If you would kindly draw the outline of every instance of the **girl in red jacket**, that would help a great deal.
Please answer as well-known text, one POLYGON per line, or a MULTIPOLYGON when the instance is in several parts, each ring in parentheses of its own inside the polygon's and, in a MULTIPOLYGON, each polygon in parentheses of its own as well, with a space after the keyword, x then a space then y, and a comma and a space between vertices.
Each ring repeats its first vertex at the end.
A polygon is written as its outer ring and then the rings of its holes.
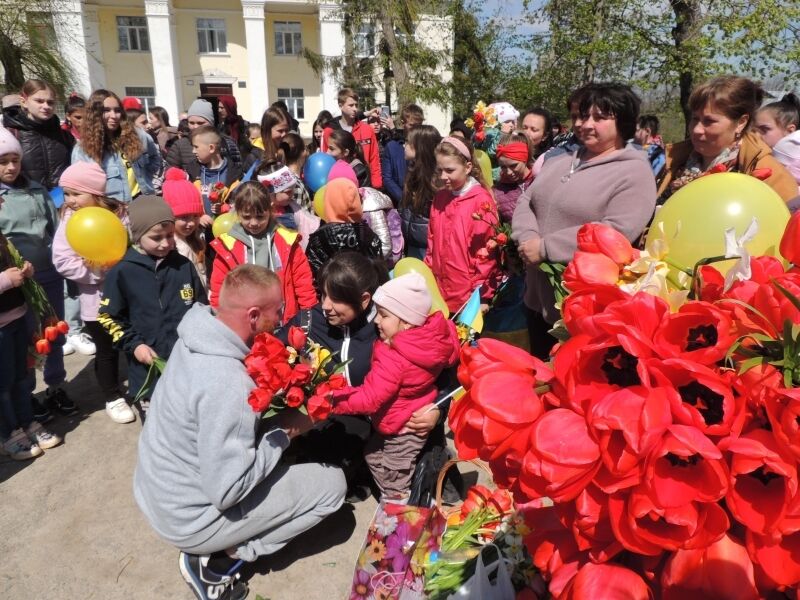
POLYGON ((210 243, 216 252, 209 284, 210 303, 215 308, 218 304, 219 292, 226 274, 238 265, 246 263, 262 265, 275 272, 281 280, 285 305, 283 321, 288 321, 301 310, 310 309, 318 302, 308 261, 300 245, 299 234, 277 224, 272 213, 272 194, 260 182, 245 182, 235 189, 234 208, 239 220, 229 231, 210 243))
POLYGON ((407 497, 419 454, 426 441, 425 437, 401 431, 414 412, 434 400, 437 392, 435 382, 442 371, 456 363, 460 347, 455 326, 438 311, 429 317, 431 297, 423 277, 416 273, 409 273, 391 280, 377 289, 373 297, 377 310, 375 321, 381 339, 375 342, 370 370, 361 386, 342 389, 334 395, 333 414, 363 414, 371 416, 374 432, 365 446, 365 459, 384 497, 398 498, 407 497))
POLYGON ((481 298, 488 302, 495 290, 499 273, 494 251, 487 251, 486 244, 495 234, 491 225, 485 221, 497 222, 497 210, 494 198, 483 178, 469 142, 453 137, 445 137, 435 149, 438 175, 444 187, 435 196, 431 207, 425 263, 430 267, 436 279, 443 297, 452 313, 460 310, 477 287, 481 286, 481 298), (484 221, 472 218, 476 213, 484 215, 484 221))

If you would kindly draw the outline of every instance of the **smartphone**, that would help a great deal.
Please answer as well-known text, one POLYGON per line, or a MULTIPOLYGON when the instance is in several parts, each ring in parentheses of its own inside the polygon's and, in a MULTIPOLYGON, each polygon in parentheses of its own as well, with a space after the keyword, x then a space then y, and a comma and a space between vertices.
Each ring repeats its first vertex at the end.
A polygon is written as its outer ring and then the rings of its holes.
POLYGON ((380 114, 382 118, 388 118, 391 116, 390 113, 390 107, 385 105, 384 105, 382 106, 381 107, 380 114))

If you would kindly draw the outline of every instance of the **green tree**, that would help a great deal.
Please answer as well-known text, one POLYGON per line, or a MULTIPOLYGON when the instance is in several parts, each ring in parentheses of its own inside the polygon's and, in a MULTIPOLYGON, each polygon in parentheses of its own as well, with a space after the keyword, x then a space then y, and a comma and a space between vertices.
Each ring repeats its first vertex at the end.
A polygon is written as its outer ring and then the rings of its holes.
POLYGON ((0 65, 3 71, 3 81, 6 91, 11 92, 19 90, 27 78, 38 78, 49 82, 60 94, 70 84, 71 73, 60 55, 55 43, 55 32, 53 26, 54 6, 46 1, 35 5, 35 12, 31 3, 18 0, 8 0, 0 13, 0 65))

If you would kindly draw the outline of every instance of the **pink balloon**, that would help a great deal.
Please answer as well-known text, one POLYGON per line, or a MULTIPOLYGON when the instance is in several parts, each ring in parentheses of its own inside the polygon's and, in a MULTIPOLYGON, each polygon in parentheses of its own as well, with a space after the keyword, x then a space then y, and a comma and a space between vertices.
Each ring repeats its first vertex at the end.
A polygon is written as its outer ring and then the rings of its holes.
POLYGON ((343 178, 348 179, 358 186, 358 180, 352 167, 346 162, 342 160, 337 160, 329 172, 327 181, 331 181, 338 178, 343 178))

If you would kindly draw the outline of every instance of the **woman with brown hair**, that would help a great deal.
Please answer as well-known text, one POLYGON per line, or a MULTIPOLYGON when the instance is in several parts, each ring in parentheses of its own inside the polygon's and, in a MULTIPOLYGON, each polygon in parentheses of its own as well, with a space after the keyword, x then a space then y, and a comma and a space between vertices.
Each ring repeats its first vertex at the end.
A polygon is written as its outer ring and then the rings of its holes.
POLYGON ((148 134, 143 130, 130 124, 118 96, 109 90, 99 89, 92 93, 87 102, 86 113, 81 132, 81 139, 72 152, 72 161, 93 161, 100 165, 107 177, 106 196, 128 203, 141 194, 155 194, 154 179, 160 175, 163 169, 163 162, 159 148, 148 134))
POLYGON ((438 130, 430 125, 418 125, 408 132, 404 148, 405 158, 409 166, 405 178, 399 210, 402 221, 402 231, 405 243, 405 255, 423 260, 426 252, 429 217, 431 206, 438 189, 437 183, 435 150, 442 138, 438 130))
POLYGON ((56 99, 55 90, 46 82, 35 78, 25 82, 20 92, 21 104, 3 109, 3 124, 19 141, 23 150, 22 173, 31 180, 41 184, 49 190, 57 186, 60 175, 70 164, 70 157, 75 140, 71 134, 61 128, 59 118, 55 113, 56 99))
POLYGON ((692 112, 690 124, 690 138, 685 141, 667 146, 665 176, 658 188, 658 202, 662 203, 677 190, 700 176, 712 172, 737 172, 755 175, 762 179, 787 202, 798 195, 797 183, 785 168, 772 156, 769 146, 760 138, 755 130, 755 117, 764 97, 764 92, 760 85, 746 78, 732 75, 715 78, 695 88, 689 99, 689 106, 692 112))

